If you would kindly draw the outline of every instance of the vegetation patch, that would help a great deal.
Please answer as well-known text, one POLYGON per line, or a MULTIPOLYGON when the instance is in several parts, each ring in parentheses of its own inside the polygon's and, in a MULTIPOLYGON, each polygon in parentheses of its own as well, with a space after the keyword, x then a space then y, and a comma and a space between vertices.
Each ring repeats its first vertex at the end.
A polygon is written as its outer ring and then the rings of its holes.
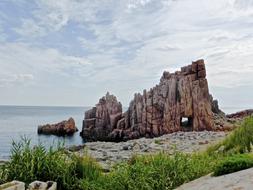
POLYGON ((234 131, 230 133, 230 135, 221 142, 208 148, 207 152, 208 152, 211 154, 216 151, 218 151, 221 153, 220 149, 221 151, 222 149, 222 153, 227 154, 234 154, 251 152, 252 148, 253 140, 253 117, 248 117, 242 122, 241 126, 237 127, 234 131))
POLYGON ((227 158, 216 166, 214 172, 213 176, 218 176, 226 174, 228 174, 253 167, 253 156, 248 154, 237 154, 239 155, 234 155, 227 158))
POLYGON ((80 185, 79 178, 94 178, 100 170, 96 162, 92 159, 88 157, 79 158, 73 154, 66 154, 65 150, 64 150, 62 145, 60 145, 56 148, 50 147, 48 151, 44 146, 40 144, 34 147, 31 147, 30 139, 22 138, 22 140, 18 143, 13 142, 12 147, 11 154, 11 158, 9 162, 2 166, 0 173, 1 184, 2 183, 14 180, 22 181, 28 184, 33 181, 37 180, 44 181, 48 181, 52 180, 57 182, 59 189, 80 189, 80 185))

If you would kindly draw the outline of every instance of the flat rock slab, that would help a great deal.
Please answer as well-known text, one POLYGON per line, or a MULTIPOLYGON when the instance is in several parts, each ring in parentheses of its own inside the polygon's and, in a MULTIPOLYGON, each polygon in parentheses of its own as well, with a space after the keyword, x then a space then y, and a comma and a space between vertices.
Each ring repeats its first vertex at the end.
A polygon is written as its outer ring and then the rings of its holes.
POLYGON ((253 188, 253 168, 249 168, 251 169, 244 170, 230 174, 217 177, 213 177, 209 175, 207 176, 202 177, 198 179, 183 185, 176 189, 179 190, 229 190, 252 190, 253 188))

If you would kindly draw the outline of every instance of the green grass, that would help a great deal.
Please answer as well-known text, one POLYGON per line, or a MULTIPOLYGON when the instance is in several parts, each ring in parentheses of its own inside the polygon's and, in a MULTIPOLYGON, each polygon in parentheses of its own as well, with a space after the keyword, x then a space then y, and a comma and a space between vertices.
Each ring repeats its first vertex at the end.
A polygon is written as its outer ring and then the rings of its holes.
POLYGON ((215 167, 213 175, 216 176, 224 175, 225 174, 229 174, 235 172, 253 167, 253 155, 251 154, 235 154, 237 155, 230 156, 225 159, 221 162, 215 167))
POLYGON ((103 173, 101 168, 97 162, 92 158, 86 155, 83 157, 79 157, 74 154, 67 154, 61 146, 47 150, 41 145, 34 147, 30 147, 30 140, 24 139, 18 143, 13 143, 11 158, 10 162, 0 168, 0 183, 14 180, 20 180, 28 184, 34 180, 38 180, 45 181, 52 180, 57 182, 59 189, 92 190, 160 190, 174 189, 182 184, 190 181, 210 173, 214 172, 215 175, 220 175, 244 169, 252 166, 252 156, 247 152, 250 152, 253 139, 253 118, 247 118, 240 127, 236 129, 223 141, 210 147, 207 151, 191 154, 185 154, 176 152, 172 155, 161 153, 152 155, 138 156, 134 156, 127 162, 123 162, 115 166, 110 173, 103 173))
POLYGON ((186 182, 190 181, 199 177, 207 174, 211 172, 216 164, 217 159, 212 158, 206 154, 194 154, 192 155, 180 153, 175 153, 172 157, 164 153, 154 155, 146 156, 139 156, 135 157, 128 163, 124 163, 116 168, 111 174, 112 181, 111 186, 107 187, 107 189, 127 190, 128 189, 138 190, 167 189, 173 189, 178 186, 186 182))
POLYGON ((19 180, 24 182, 28 184, 36 180, 47 181, 51 180, 56 181, 60 189, 81 189, 80 184, 80 179, 87 178, 92 178, 101 170, 94 161, 87 156, 87 157, 80 158, 72 154, 71 155, 67 154, 61 145, 54 149, 55 148, 50 147, 48 151, 44 146, 40 144, 34 147, 31 147, 29 139, 23 138, 19 143, 13 142, 12 146, 11 155, 10 161, 6 164, 2 166, 0 174, 0 178, 2 183, 14 180, 19 180))
POLYGON ((51 147, 48 151, 41 145, 34 147, 30 147, 30 141, 24 138, 21 142, 13 144, 11 160, 3 166, 0 178, 5 182, 15 180, 19 180, 24 182, 27 184, 35 180, 47 181, 50 180, 56 181, 60 189, 67 189, 102 190, 130 190, 173 189, 181 184, 207 174, 211 172, 219 159, 210 156, 204 153, 190 155, 177 152, 172 156, 165 153, 161 153, 153 155, 139 156, 135 156, 127 162, 123 162, 115 166, 111 172, 107 174, 102 173, 101 167, 98 164, 93 158, 86 156, 82 157, 66 154, 64 150, 61 146, 55 149, 51 147))

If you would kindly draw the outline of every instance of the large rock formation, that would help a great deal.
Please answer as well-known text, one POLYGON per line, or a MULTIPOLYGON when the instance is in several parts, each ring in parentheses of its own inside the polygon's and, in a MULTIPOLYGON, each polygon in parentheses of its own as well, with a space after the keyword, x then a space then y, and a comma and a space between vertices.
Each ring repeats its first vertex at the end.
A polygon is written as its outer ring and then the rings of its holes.
POLYGON ((120 102, 118 102, 116 97, 107 93, 106 96, 105 96, 100 99, 98 104, 90 110, 86 111, 85 114, 85 118, 83 122, 83 130, 81 133, 84 138, 85 136, 85 139, 90 141, 95 140, 93 141, 100 140, 111 140, 107 137, 109 137, 112 131, 116 128, 117 128, 118 121, 122 118, 122 106, 120 102))
POLYGON ((193 131, 212 130, 214 126, 211 100, 207 84, 205 65, 203 60, 199 60, 189 65, 181 68, 181 70, 174 73, 164 72, 159 84, 149 90, 150 91, 144 90, 142 95, 139 93, 134 95, 134 99, 130 103, 128 110, 122 114, 122 107, 121 103, 117 101, 116 97, 107 93, 107 95, 99 100, 99 103, 93 108, 85 113, 85 118, 83 122, 83 128, 81 135, 88 141, 104 140, 107 141, 119 141, 143 137, 154 137, 177 131, 193 131))
POLYGON ((69 120, 65 120, 56 124, 49 124, 38 126, 38 134, 51 134, 61 136, 67 135, 71 135, 75 133, 75 132, 79 130, 76 128, 74 119, 72 118, 67 119, 69 120))

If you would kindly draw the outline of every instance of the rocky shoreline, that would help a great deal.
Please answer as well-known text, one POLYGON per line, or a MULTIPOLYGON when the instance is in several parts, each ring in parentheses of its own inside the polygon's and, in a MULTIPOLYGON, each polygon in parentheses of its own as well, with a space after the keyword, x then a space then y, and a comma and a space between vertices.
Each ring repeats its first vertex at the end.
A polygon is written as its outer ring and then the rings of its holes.
POLYGON ((218 132, 208 131, 202 131, 200 132, 177 132, 169 134, 164 135, 160 137, 154 138, 143 138, 121 142, 116 143, 114 142, 87 142, 84 147, 85 148, 80 147, 80 149, 77 153, 81 155, 87 154, 93 157, 98 161, 105 171, 109 171, 111 167, 116 163, 123 161, 129 160, 133 155, 141 155, 157 153, 162 152, 167 152, 168 154, 172 154, 176 151, 184 152, 189 153, 200 151, 206 149, 209 145, 217 142, 223 139, 229 133, 222 131, 218 132))

